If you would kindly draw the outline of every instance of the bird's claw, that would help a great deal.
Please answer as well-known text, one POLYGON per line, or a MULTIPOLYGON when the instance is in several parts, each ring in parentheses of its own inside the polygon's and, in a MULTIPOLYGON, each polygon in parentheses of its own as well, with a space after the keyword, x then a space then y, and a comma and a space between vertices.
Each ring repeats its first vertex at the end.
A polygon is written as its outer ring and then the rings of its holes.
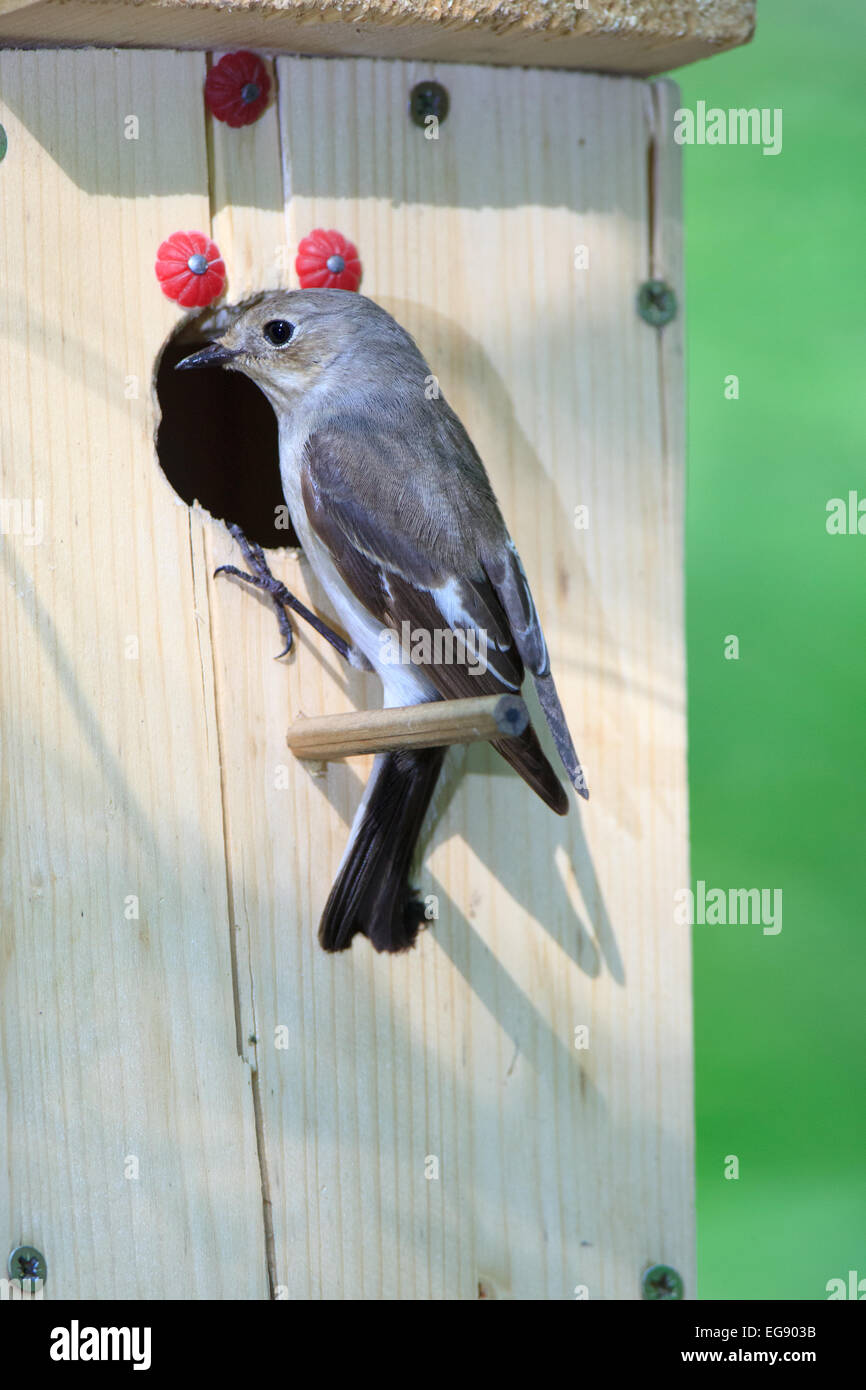
POLYGON ((252 547, 243 537, 244 556, 254 573, 248 573, 231 564, 220 565, 214 572, 214 578, 221 574, 229 575, 267 594, 272 600, 282 638, 285 644, 284 649, 275 657, 276 661, 289 654, 293 647, 294 636, 290 621, 284 605, 290 602, 293 597, 283 584, 273 576, 259 547, 252 547))
POLYGON ((271 572, 262 548, 255 543, 249 542, 239 526, 232 524, 227 528, 240 547, 251 574, 229 564, 219 566, 214 575, 228 574, 267 594, 274 604, 281 634, 286 645, 275 659, 279 660, 292 650, 294 635, 286 609, 294 611, 308 623, 337 650, 340 655, 352 664, 362 665, 356 658, 356 652, 347 641, 334 631, 290 592, 271 572))

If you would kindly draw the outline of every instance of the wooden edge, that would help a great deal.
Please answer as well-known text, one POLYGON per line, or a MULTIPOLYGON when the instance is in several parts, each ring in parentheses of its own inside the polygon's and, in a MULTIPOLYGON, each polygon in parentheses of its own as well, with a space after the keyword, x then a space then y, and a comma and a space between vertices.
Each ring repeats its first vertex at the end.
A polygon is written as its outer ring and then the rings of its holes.
POLYGON ((322 761, 405 748, 424 748, 519 736, 527 726, 529 717, 525 702, 518 696, 493 695, 456 700, 441 700, 419 705, 312 718, 298 718, 287 732, 287 744, 297 758, 322 761))
POLYGON ((0 44, 31 46, 91 45, 226 49, 246 47, 311 55, 358 56, 581 69, 638 75, 657 74, 748 42, 755 30, 755 0, 585 0, 585 6, 568 0, 453 0, 444 11, 439 0, 358 0, 345 6, 338 0, 189 0, 0 0, 0 44))

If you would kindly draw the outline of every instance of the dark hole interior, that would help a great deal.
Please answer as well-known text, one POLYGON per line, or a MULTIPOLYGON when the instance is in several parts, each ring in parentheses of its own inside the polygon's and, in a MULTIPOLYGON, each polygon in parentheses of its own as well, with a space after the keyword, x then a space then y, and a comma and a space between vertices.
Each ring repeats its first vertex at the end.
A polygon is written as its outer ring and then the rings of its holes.
POLYGON ((277 421, 268 400, 248 377, 216 367, 176 372, 176 362, 205 346, 210 339, 195 333, 195 325, 185 325, 177 337, 167 344, 157 369, 156 388, 161 414, 156 443, 158 460, 174 490, 189 505, 196 501, 214 518, 239 525, 247 538, 268 549, 299 545, 294 530, 276 524, 285 519, 285 503, 280 483, 277 421))

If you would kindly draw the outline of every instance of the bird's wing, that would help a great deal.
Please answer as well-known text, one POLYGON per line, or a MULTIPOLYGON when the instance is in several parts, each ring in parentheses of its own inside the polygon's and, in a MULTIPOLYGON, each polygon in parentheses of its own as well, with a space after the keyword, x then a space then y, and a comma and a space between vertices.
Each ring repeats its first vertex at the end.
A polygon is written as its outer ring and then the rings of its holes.
MULTIPOLYGON (((447 485, 424 489, 418 476, 389 459, 396 446, 387 436, 347 435, 338 429, 314 432, 305 448, 301 474, 302 496, 308 520, 347 586, 376 619, 400 632, 405 621, 414 635, 429 633, 431 655, 437 651, 434 635, 448 629, 475 634, 475 654, 486 652, 486 670, 464 661, 426 662, 423 669, 442 698, 458 698, 519 691, 524 677, 524 664, 507 612, 480 560, 471 517, 485 531, 487 518, 478 512, 478 499, 447 495, 447 485)), ((563 814, 568 800, 530 725, 519 739, 498 740, 494 745, 552 808, 563 814)), ((503 526, 490 492, 491 519, 503 526)))
POLYGON ((533 678, 540 703, 564 767, 575 789, 587 800, 589 795, 585 777, 574 746, 552 676, 548 651, 528 582, 515 546, 509 537, 506 544, 487 549, 483 558, 485 572, 504 611, 519 654, 533 678))

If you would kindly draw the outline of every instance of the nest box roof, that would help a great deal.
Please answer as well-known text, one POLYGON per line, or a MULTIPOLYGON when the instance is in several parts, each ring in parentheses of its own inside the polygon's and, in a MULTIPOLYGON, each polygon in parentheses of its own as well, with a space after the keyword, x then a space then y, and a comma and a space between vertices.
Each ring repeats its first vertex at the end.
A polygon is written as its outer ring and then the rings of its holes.
POLYGON ((755 0, 0 0, 0 43, 8 45, 118 45, 142 47, 251 48, 307 54, 368 56, 583 69, 637 75, 663 72, 749 41, 754 29, 755 0))

